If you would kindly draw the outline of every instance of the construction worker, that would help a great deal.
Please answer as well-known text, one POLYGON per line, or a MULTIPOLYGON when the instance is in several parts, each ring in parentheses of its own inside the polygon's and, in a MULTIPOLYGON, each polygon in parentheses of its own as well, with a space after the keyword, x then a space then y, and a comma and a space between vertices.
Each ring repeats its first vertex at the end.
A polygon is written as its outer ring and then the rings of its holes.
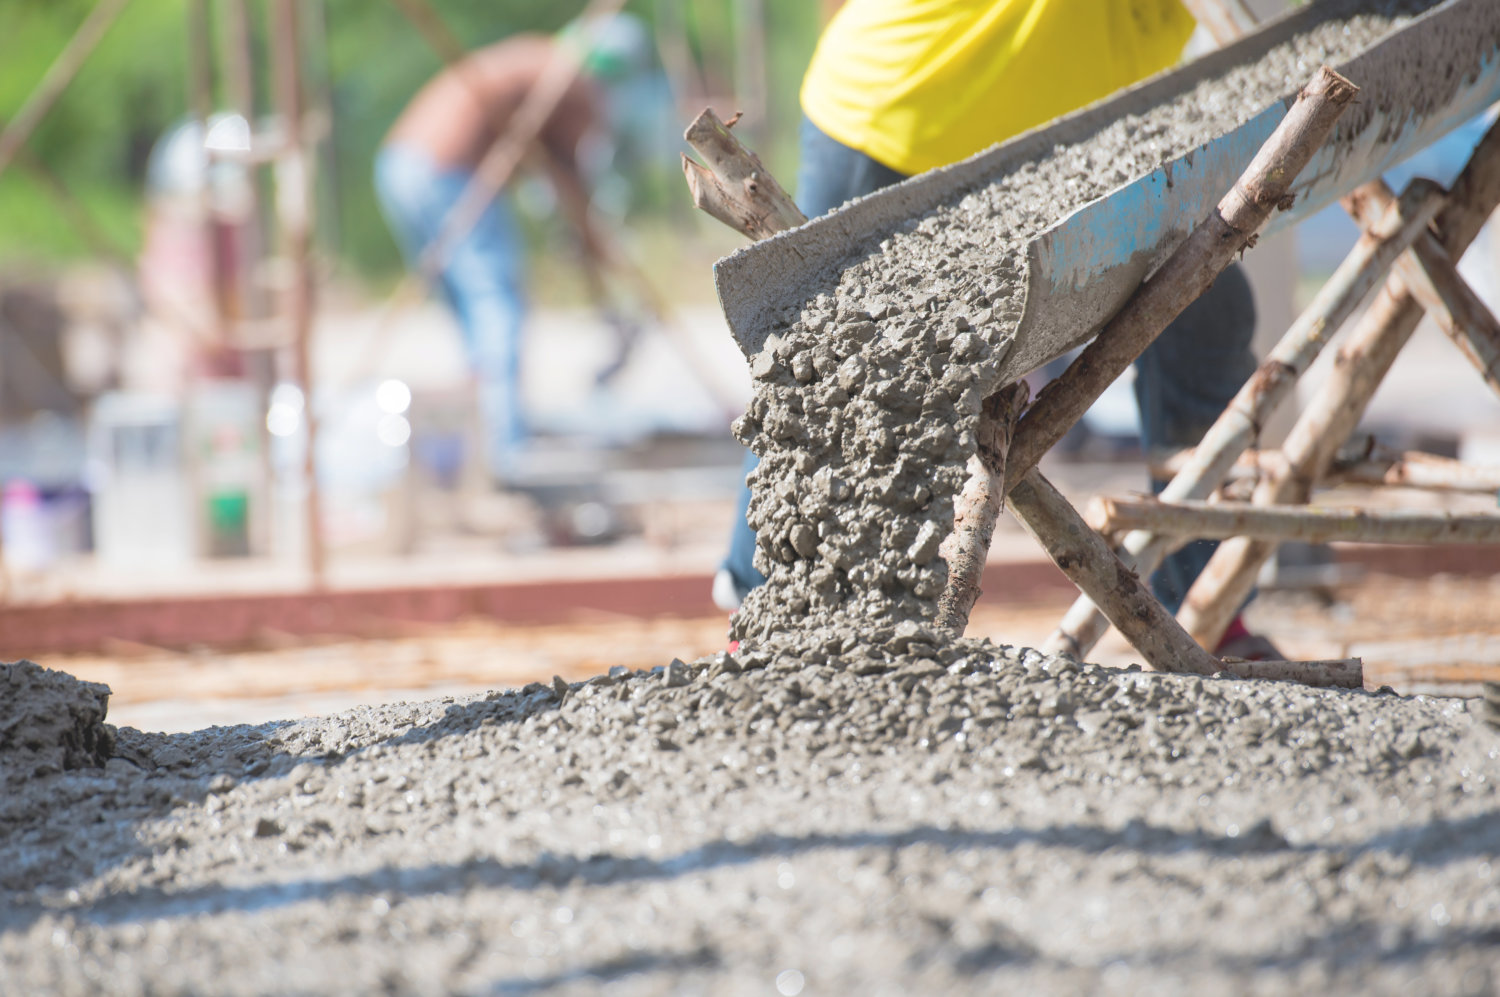
MULTIPOLYGON (((1178 0, 849 0, 834 15, 820 39, 802 86, 801 158, 795 198, 805 215, 812 218, 913 174, 953 163, 1175 64, 1195 24, 1178 0)), ((1255 323, 1253 300, 1244 274, 1234 265, 1137 360, 1135 385, 1144 450, 1193 446, 1257 366, 1249 346, 1255 323)), ((743 488, 729 554, 714 581, 714 600, 731 610, 765 578, 753 567, 754 533, 745 521, 750 491, 743 488)), ((1153 591, 1174 613, 1216 545, 1198 541, 1173 554, 1152 577, 1153 591)), ((1219 651, 1240 656, 1267 656, 1274 650, 1235 621, 1219 651)), ((756 459, 747 455, 747 473, 756 459)))
MULTIPOLYGON (((485 156, 497 142, 528 139, 527 162, 544 170, 556 194, 559 207, 580 238, 586 267, 606 258, 605 244, 588 217, 590 196, 581 159, 585 139, 604 125, 600 84, 624 80, 641 71, 649 60, 649 40, 641 23, 624 15, 571 25, 556 37, 534 34, 517 35, 473 52, 432 79, 412 99, 388 133, 375 160, 375 186, 381 208, 408 264, 415 267, 436 239, 485 156), (512 123, 527 96, 546 74, 558 72, 559 46, 575 46, 581 66, 534 137, 515 134, 512 123)), ((519 383, 523 321, 526 309, 524 244, 508 198, 497 197, 447 253, 436 281, 458 320, 475 380, 487 470, 500 483, 513 476, 528 439, 519 383)))

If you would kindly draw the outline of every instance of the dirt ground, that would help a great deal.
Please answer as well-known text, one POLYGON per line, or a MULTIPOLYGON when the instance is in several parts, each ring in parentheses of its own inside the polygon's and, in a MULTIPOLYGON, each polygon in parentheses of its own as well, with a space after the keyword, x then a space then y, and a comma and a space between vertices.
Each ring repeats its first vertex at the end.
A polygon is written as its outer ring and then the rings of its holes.
MULTIPOLYGON (((662 646, 717 645, 723 622, 624 625, 619 620, 528 633, 501 657, 535 671, 566 664, 593 679, 344 711, 333 716, 155 734, 119 729, 103 768, 71 767, 15 740, 28 697, 10 688, 0 725, 0 994, 647 993, 651 994, 990 993, 1005 989, 1108 993, 1495 993, 1500 927, 1500 739, 1463 700, 1135 673, 973 640, 939 647, 920 633, 873 634, 876 644, 665 665, 662 646), (600 676, 609 661, 657 668, 600 676)), ((68 662, 80 672, 116 668, 123 701, 234 683, 242 691, 313 690, 336 679, 485 682, 484 651, 504 644, 477 623, 467 630, 382 642, 298 647, 164 660, 68 662)), ((1275 594, 1261 603, 1278 639, 1307 641, 1382 611, 1394 641, 1396 608, 1418 603, 1387 583, 1380 598, 1356 588, 1333 604, 1275 594)), ((1451 634, 1483 624, 1490 586, 1455 582, 1441 605, 1451 634)), ((1056 606, 1027 609, 1044 632, 1056 606)))
MULTIPOLYGON (((610 667, 650 668, 680 656, 687 661, 725 648, 725 618, 645 620, 595 615, 566 625, 518 626, 475 620, 459 625, 411 629, 406 635, 383 640, 292 640, 250 648, 173 650, 123 644, 101 654, 52 657, 43 664, 111 687, 110 721, 151 731, 186 732, 216 724, 255 723, 322 715, 359 706, 462 695, 550 680, 555 674, 576 682, 608 671, 610 667)), ((1249 619, 1291 656, 1304 659, 1363 656, 1370 688, 1388 685, 1403 693, 1474 695, 1479 674, 1500 679, 1500 579, 1441 577, 1419 582, 1371 575, 1331 587, 1265 592, 1252 607, 1249 619)), ((1046 639, 1068 605, 1057 597, 1024 604, 980 603, 972 616, 969 635, 1032 647, 1046 639)), ((1098 663, 1123 667, 1138 659, 1114 632, 1089 657, 1098 663)))

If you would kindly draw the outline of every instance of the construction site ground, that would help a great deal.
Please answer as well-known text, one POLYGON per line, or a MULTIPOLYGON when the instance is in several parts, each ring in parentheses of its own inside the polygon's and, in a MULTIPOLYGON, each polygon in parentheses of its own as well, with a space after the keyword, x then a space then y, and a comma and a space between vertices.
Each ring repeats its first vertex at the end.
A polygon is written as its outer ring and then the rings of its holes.
MULTIPOLYGON (((47 656, 46 665, 112 687, 111 720, 145 730, 188 731, 216 724, 254 723, 331 713, 351 707, 512 688, 560 675, 570 681, 584 680, 618 666, 646 670, 679 658, 690 660, 725 648, 726 614, 710 611, 690 616, 581 613, 568 623, 524 624, 475 618, 448 624, 406 624, 391 635, 369 640, 333 634, 308 637, 268 634, 247 647, 170 649, 117 642, 97 653, 47 656)), ((1443 575, 1416 580, 1330 564, 1311 577, 1288 576, 1289 587, 1265 591, 1246 613, 1249 624, 1294 659, 1363 657, 1369 689, 1387 685, 1403 693, 1474 696, 1481 678, 1500 679, 1500 576, 1443 575)), ((982 601, 974 610, 968 634, 1006 644, 1034 647, 1044 641, 1072 600, 1064 581, 1029 593, 1011 591, 982 601)), ((1113 630, 1088 660, 1121 668, 1140 659, 1113 630)))

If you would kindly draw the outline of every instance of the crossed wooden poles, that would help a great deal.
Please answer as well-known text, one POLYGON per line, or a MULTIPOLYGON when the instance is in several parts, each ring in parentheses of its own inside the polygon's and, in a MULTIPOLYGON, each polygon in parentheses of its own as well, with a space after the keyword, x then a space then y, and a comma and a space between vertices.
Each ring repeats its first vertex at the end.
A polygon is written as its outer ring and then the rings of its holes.
MULTIPOLYGON (((1107 532, 1126 531, 1121 554, 1135 571, 1151 571, 1172 547, 1192 537, 1228 537, 1188 595, 1178 619, 1191 635, 1206 646, 1217 641, 1253 586, 1256 575, 1279 541, 1289 539, 1408 543, 1472 543, 1500 541, 1500 516, 1427 515, 1401 511, 1321 512, 1304 508, 1316 484, 1363 469, 1365 479, 1409 486, 1481 491, 1494 490, 1500 472, 1417 454, 1341 462, 1337 457, 1374 393, 1424 314, 1431 314, 1494 389, 1500 390, 1500 325, 1455 270, 1455 264, 1500 200, 1500 128, 1498 124, 1485 135, 1450 192, 1419 178, 1397 199, 1379 179, 1354 191, 1342 202, 1364 230, 1359 243, 1185 461, 1157 502, 1101 502, 1094 522, 1107 532), (1274 408, 1285 400, 1331 336, 1384 277, 1385 283, 1337 353, 1333 373, 1305 409, 1279 452, 1258 452, 1249 459, 1257 479, 1251 503, 1203 503, 1236 468, 1274 408)), ((1109 625, 1092 602, 1080 599, 1050 639, 1046 648, 1086 655, 1109 625)))
MULTIPOLYGON (((1249 592, 1258 569, 1280 539, 1299 537, 1395 542, 1500 541, 1500 516, 1437 517, 1406 513, 1329 514, 1287 507, 1307 502, 1314 483, 1330 471, 1369 399, 1424 313, 1429 312, 1500 391, 1500 327, 1453 267, 1500 198, 1500 125, 1484 138, 1451 192, 1419 179, 1398 199, 1378 180, 1344 198, 1365 233, 1351 254, 1194 450, 1178 459, 1178 470, 1158 501, 1100 503, 1094 519, 1107 535, 1128 531, 1118 550, 1091 526, 1035 468, 1040 459, 1187 305, 1203 293, 1234 256, 1249 246, 1274 209, 1290 205, 1289 187, 1358 90, 1326 66, 1313 77, 1281 124, 1220 204, 1109 322, 1080 356, 1027 407, 1023 384, 1009 385, 984 402, 969 482, 957 501, 954 533, 945 547, 951 578, 939 605, 939 623, 961 634, 975 600, 996 517, 1004 503, 1083 593, 1046 647, 1084 656, 1112 622, 1155 670, 1291 678, 1316 684, 1360 685, 1359 662, 1223 662, 1209 653, 1249 592), (1280 453, 1251 453, 1249 464, 1259 476, 1253 504, 1204 503, 1243 462, 1261 427, 1333 334, 1394 266, 1394 271, 1339 353, 1336 372, 1305 412, 1280 453), (1228 536, 1175 620, 1139 579, 1188 538, 1228 536)), ((683 158, 684 171, 697 206, 754 239, 804 221, 784 191, 711 111, 704 111, 684 136, 707 166, 683 158)), ((1423 479, 1440 487, 1485 486, 1500 475, 1444 466, 1435 457, 1367 454, 1347 465, 1405 483, 1423 479)))

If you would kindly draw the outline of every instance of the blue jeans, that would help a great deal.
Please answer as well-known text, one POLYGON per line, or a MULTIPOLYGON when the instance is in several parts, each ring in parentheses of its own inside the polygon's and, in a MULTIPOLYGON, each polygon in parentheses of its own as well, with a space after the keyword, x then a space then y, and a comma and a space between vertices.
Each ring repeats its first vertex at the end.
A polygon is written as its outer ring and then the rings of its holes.
MULTIPOLYGON (((1136 362, 1135 391, 1141 414, 1142 446, 1148 453, 1159 447, 1193 447, 1255 369, 1256 361, 1250 347, 1256 317, 1248 283, 1238 265, 1231 265, 1207 292, 1185 310, 1136 362)), ((809 218, 819 216, 849 200, 902 180, 906 177, 825 135, 804 117, 801 132, 801 163, 798 174, 797 204, 809 218)), ((1195 541, 1168 557, 1151 578, 1152 590, 1170 611, 1176 613, 1187 591, 1218 544, 1214 541, 1195 541)), ((729 552, 723 564, 743 591, 764 583, 765 577, 752 566, 756 535, 745 520, 751 492, 742 484, 729 552)), ((747 451, 744 469, 747 475, 759 461, 747 451)))
MULTIPOLYGON (((492 475, 503 477, 513 468, 514 460, 526 437, 519 382, 523 322, 526 308, 522 287, 524 276, 524 245, 509 205, 498 198, 491 203, 469 233, 455 246, 439 277, 440 290, 459 321, 468 360, 475 378, 486 465, 492 475)), ((380 148, 375 161, 375 188, 381 209, 408 265, 415 266, 425 248, 437 237, 447 216, 472 177, 468 170, 439 167, 424 151, 397 143, 380 148)))

